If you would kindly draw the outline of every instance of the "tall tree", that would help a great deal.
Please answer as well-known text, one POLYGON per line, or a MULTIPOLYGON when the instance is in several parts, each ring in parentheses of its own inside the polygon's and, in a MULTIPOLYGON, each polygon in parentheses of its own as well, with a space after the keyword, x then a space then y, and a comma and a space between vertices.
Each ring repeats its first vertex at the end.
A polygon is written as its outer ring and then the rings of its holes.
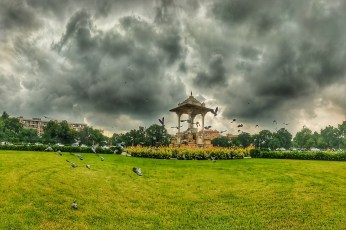
POLYGON ((278 139, 279 143, 279 147, 282 147, 287 149, 291 147, 292 135, 292 134, 288 132, 285 128, 282 128, 278 130, 274 135, 275 138, 278 139))
POLYGON ((333 127, 334 126, 327 126, 327 127, 321 130, 320 134, 323 141, 324 146, 322 147, 327 148, 337 148, 339 147, 339 143, 340 139, 339 130, 338 129, 333 127))
POLYGON ((251 135, 250 134, 246 132, 242 132, 242 133, 238 135, 238 136, 235 140, 235 141, 238 146, 247 147, 251 145, 252 141, 251 135))
POLYGON ((307 128, 303 128, 301 131, 297 132, 296 137, 295 135, 294 140, 296 147, 303 148, 310 148, 311 142, 312 141, 308 142, 309 139, 313 138, 312 136, 312 132, 311 130, 307 128))
POLYGON ((259 148, 269 148, 270 146, 270 142, 273 137, 273 134, 268 130, 261 130, 258 135, 258 140, 255 141, 259 143, 259 148))

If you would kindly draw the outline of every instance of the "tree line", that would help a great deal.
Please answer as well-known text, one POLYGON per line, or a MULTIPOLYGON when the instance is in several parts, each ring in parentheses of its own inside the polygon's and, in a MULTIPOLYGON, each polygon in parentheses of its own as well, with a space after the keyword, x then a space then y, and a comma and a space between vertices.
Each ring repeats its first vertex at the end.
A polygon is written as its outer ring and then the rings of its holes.
POLYGON ((121 144, 127 146, 136 145, 151 146, 157 146, 161 145, 166 146, 170 144, 170 136, 165 128, 162 126, 155 124, 147 128, 141 127, 137 130, 131 130, 124 134, 118 134, 114 133, 112 137, 105 136, 100 130, 87 126, 79 131, 70 128, 66 120, 61 122, 53 121, 49 121, 44 129, 44 133, 40 136, 38 135, 36 130, 31 128, 24 128, 18 118, 11 117, 4 111, 0 119, 0 141, 8 143, 32 143, 55 144, 60 143, 66 145, 70 145, 74 144, 91 146, 92 145, 117 145, 121 144))
POLYGON ((328 126, 320 130, 320 132, 313 132, 309 128, 305 127, 298 131, 293 139, 291 133, 284 128, 282 128, 275 132, 272 132, 268 130, 262 130, 257 134, 252 135, 246 132, 243 132, 234 138, 228 138, 224 136, 212 140, 212 144, 218 146, 222 146, 226 147, 233 146, 239 146, 246 147, 252 145, 258 148, 267 148, 274 149, 283 148, 287 149, 291 148, 300 149, 309 149, 313 148, 326 149, 337 149, 346 148, 346 121, 342 122, 344 123, 338 125, 338 127, 328 126))
MULTIPOLYGON (((49 121, 44 129, 44 133, 39 137, 35 129, 25 128, 24 129, 18 118, 10 117, 5 111, 0 118, 0 142, 23 143, 35 143, 54 144, 59 143, 67 145, 76 144, 90 146, 94 144, 107 145, 116 145, 135 146, 139 145, 146 146, 165 146, 169 145, 171 137, 164 126, 154 124, 147 128, 141 127, 122 134, 115 133, 110 137, 105 136, 100 130, 87 126, 79 131, 72 130, 66 121, 57 122, 55 121, 49 121)), ((282 128, 274 132, 267 130, 262 130, 257 134, 252 134, 243 132, 234 138, 229 138, 222 136, 212 140, 212 145, 221 147, 238 146, 246 147, 252 145, 258 148, 267 148, 274 149, 283 148, 287 149, 292 148, 309 149, 313 147, 324 149, 335 149, 346 148, 346 121, 338 125, 338 127, 328 126, 318 132, 312 132, 309 128, 304 127, 293 137, 291 133, 284 128, 282 128)))

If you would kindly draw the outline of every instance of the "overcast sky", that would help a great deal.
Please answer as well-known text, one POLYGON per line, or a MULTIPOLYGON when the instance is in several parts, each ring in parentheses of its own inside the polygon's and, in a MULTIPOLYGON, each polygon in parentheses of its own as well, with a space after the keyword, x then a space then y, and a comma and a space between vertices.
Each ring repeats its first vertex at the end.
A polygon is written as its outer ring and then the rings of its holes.
POLYGON ((0 0, 0 109, 14 116, 23 116, 27 118, 47 116, 56 119, 82 123, 111 132, 124 132, 143 126, 147 127, 158 122, 158 118, 165 117, 166 127, 171 134, 175 131, 169 127, 177 124, 176 115, 168 112, 192 93, 199 100, 211 108, 219 107, 219 114, 215 117, 211 114, 206 115, 206 125, 232 133, 237 133, 236 124, 244 123, 243 131, 255 133, 260 130, 254 126, 273 131, 277 128, 285 127, 293 134, 305 125, 316 132, 327 126, 341 124, 346 117, 346 0, 214 0, 156 1, 128 0, 0 0), (238 122, 230 123, 235 118, 238 122))

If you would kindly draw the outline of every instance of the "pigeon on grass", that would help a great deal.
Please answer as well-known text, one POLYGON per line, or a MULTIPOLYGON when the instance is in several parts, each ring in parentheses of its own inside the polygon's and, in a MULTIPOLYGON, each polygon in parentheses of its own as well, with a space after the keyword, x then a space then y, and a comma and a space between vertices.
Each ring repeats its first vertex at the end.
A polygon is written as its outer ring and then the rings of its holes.
POLYGON ((215 157, 213 156, 210 157, 213 163, 217 162, 216 161, 215 157))
POLYGON ((78 206, 75 199, 74 201, 71 206, 72 206, 73 209, 78 209, 78 206))
POLYGON ((140 168, 133 167, 133 172, 135 172, 138 176, 142 176, 142 172, 140 168))

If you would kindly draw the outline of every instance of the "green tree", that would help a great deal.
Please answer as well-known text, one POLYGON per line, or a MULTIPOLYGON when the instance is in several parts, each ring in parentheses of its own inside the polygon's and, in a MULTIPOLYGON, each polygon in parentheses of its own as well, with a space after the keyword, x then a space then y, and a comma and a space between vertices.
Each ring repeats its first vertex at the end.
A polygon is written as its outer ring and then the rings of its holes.
POLYGON ((270 142, 273 137, 273 134, 268 130, 261 130, 258 135, 257 138, 259 139, 255 141, 258 142, 259 145, 257 146, 260 148, 269 148, 270 146, 270 142))
POLYGON ((214 146, 227 147, 231 146, 232 143, 229 138, 228 138, 224 136, 220 136, 222 137, 214 138, 215 139, 211 140, 211 144, 214 146))
POLYGON ((327 126, 327 127, 321 130, 320 134, 325 145, 325 148, 337 148, 339 147, 339 143, 340 139, 339 129, 335 128, 332 126, 327 126))
POLYGON ((108 143, 108 138, 104 136, 100 130, 92 128, 87 126, 88 127, 84 127, 80 132, 76 134, 76 137, 80 140, 81 144, 84 144, 89 146, 97 144, 108 143))
POLYGON ((4 118, 4 120, 9 118, 9 116, 6 111, 4 111, 1 117, 3 120, 4 118))
POLYGON ((308 142, 309 139, 313 138, 311 130, 307 128, 303 128, 301 131, 297 132, 297 133, 294 138, 294 141, 297 147, 302 148, 310 148, 311 142, 312 141, 308 142))
POLYGON ((238 135, 238 136, 235 140, 236 145, 244 147, 246 147, 250 146, 252 142, 252 138, 250 134, 246 132, 242 132, 242 133, 238 135))
POLYGON ((59 126, 58 122, 54 121, 49 121, 44 129, 44 132, 42 136, 42 139, 44 143, 57 143, 60 141, 59 138, 59 126))
POLYGON ((146 129, 145 134, 146 132, 145 143, 146 145, 155 146, 164 145, 162 146, 167 146, 170 142, 170 136, 169 136, 165 127, 155 124, 152 125, 146 129))
POLYGON ((77 135, 75 131, 70 128, 67 122, 68 121, 63 121, 59 123, 58 130, 58 137, 61 143, 66 144, 71 144, 75 142, 75 139, 77 135))
POLYGON ((276 140, 275 139, 275 144, 278 140, 278 145, 280 145, 276 148, 280 148, 282 147, 287 149, 291 147, 292 134, 288 132, 285 128, 281 128, 273 135, 276 140))
POLYGON ((346 148, 346 121, 343 121, 343 123, 339 125, 338 124, 339 136, 339 140, 340 138, 339 145, 340 145, 339 148, 346 148))
POLYGON ((29 143, 34 143, 39 141, 39 136, 37 135, 37 131, 34 129, 26 128, 28 129, 24 128, 19 132, 19 140, 20 142, 29 143))

